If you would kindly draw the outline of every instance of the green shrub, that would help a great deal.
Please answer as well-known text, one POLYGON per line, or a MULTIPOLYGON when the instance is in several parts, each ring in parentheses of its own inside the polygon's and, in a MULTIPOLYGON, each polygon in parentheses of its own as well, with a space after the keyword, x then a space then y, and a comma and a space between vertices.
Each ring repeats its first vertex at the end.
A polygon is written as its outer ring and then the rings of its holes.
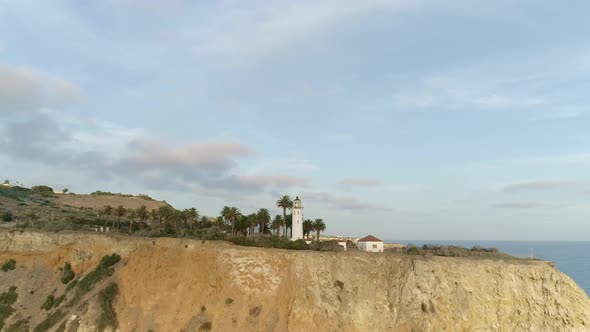
POLYGON ((31 187, 31 192, 37 194, 39 194, 45 196, 53 196, 54 194, 53 188, 43 185, 39 185, 31 187))
POLYGON ((231 298, 226 298, 225 303, 227 305, 228 305, 232 304, 234 300, 231 298))
POLYGON ((419 254, 419 250, 418 247, 412 244, 408 244, 406 251, 409 254, 419 254))
POLYGON ((80 298, 93 289, 94 285, 98 282, 104 278, 112 275, 114 272, 113 264, 114 265, 121 260, 120 256, 116 254, 113 254, 109 256, 103 256, 99 264, 96 269, 92 271, 82 278, 77 284, 76 293, 74 297, 70 301, 67 305, 67 307, 71 307, 77 303, 80 299, 80 298))
POLYGON ((65 294, 64 294, 59 297, 55 298, 53 305, 54 308, 59 306, 63 301, 65 298, 65 294))
POLYGON ((98 330, 103 331, 109 325, 113 330, 117 330, 118 324, 116 313, 113 307, 113 302, 119 291, 117 283, 110 283, 106 288, 100 291, 98 295, 98 299, 101 309, 101 314, 98 320, 98 330))
POLYGON ((14 217, 14 216, 11 212, 7 211, 5 212, 0 213, 0 220, 3 222, 9 222, 13 221, 14 217))
POLYGON ((76 279, 74 280, 70 283, 68 285, 65 290, 65 292, 69 292, 72 289, 78 284, 79 280, 80 279, 76 279))
POLYGON ((45 301, 41 307, 42 309, 49 310, 53 307, 55 299, 53 295, 48 295, 45 301))
POLYGON ((9 317, 14 312, 14 308, 12 306, 16 301, 18 297, 15 286, 11 286, 7 292, 3 292, 0 296, 0 331, 3 328, 5 319, 9 317))
POLYGON ((64 318, 66 314, 60 310, 58 310, 48 315, 48 317, 36 326, 33 330, 33 332, 43 332, 47 331, 56 324, 64 318))
POLYGON ((61 282, 64 284, 68 284, 70 281, 74 279, 75 275, 71 268, 71 264, 68 262, 67 261, 62 269, 61 275, 62 274, 61 278, 61 282))
POLYGON ((30 330, 29 325, 29 320, 27 319, 22 319, 15 322, 7 327, 6 332, 17 332, 28 331, 30 330))
POLYGON ((120 261, 121 257, 117 254, 113 253, 112 255, 108 256, 103 256, 101 260, 97 269, 105 269, 114 265, 120 261))
POLYGON ((16 262, 14 259, 10 259, 6 261, 2 264, 2 267, 1 267, 4 272, 8 272, 10 270, 14 270, 16 267, 16 262))

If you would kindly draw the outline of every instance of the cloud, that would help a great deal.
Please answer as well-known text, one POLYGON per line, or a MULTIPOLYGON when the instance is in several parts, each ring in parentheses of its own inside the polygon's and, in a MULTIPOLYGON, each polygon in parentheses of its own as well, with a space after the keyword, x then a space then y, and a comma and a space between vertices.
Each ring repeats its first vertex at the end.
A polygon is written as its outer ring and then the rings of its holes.
POLYGON ((309 185, 310 180, 307 178, 290 176, 288 175, 261 175, 257 176, 237 176, 236 178, 237 182, 246 187, 252 187, 257 188, 262 187, 266 187, 287 188, 296 186, 301 187, 305 187, 309 185))
POLYGON ((317 192, 311 191, 309 192, 302 192, 300 196, 302 199, 311 200, 317 201, 338 209, 352 211, 386 211, 390 212, 395 210, 394 209, 376 204, 369 203, 363 202, 353 197, 349 196, 343 196, 335 194, 328 192, 317 192))
POLYGON ((531 181, 515 183, 507 185, 502 187, 502 191, 509 193, 515 192, 528 191, 544 191, 557 189, 574 184, 570 181, 554 180, 534 180, 536 181, 531 181))
POLYGON ((233 158, 252 155, 255 151, 251 148, 238 142, 224 142, 196 143, 187 145, 176 149, 167 147, 160 143, 155 141, 145 140, 137 140, 129 144, 129 154, 122 161, 123 164, 128 164, 134 168, 147 170, 164 168, 173 169, 189 168, 196 169, 205 170, 213 172, 222 172, 236 165, 233 158))
POLYGON ((384 183, 378 179, 364 178, 345 178, 338 183, 342 186, 349 187, 369 187, 378 186, 384 183))
POLYGON ((322 36, 341 24, 349 24, 353 18, 373 13, 382 13, 386 11, 392 13, 401 13, 428 5, 439 1, 427 1, 371 0, 363 1, 343 0, 330 0, 321 2, 313 1, 279 2, 274 1, 258 2, 244 2, 237 6, 228 7, 224 5, 212 8, 213 12, 206 19, 206 27, 192 28, 186 30, 185 34, 195 41, 194 53, 198 55, 230 57, 236 61, 247 61, 254 58, 262 58, 272 54, 278 54, 287 49, 295 49, 307 43, 321 40, 322 36))
POLYGON ((0 115, 5 114, 24 112, 33 112, 45 107, 49 108, 54 107, 65 107, 80 101, 83 97, 81 89, 76 85, 63 78, 41 73, 30 67, 13 67, 0 64, 0 115))
POLYGON ((395 110, 406 111, 433 108, 458 109, 462 108, 473 107, 484 109, 510 109, 517 108, 522 109, 541 105, 545 102, 540 97, 522 96, 513 96, 513 92, 503 92, 506 88, 500 83, 494 80, 483 80, 451 75, 445 75, 426 78, 398 91, 393 94, 393 105, 395 110))
POLYGON ((548 204, 540 202, 508 202, 506 203, 500 203, 492 205, 492 206, 496 208, 507 209, 533 209, 546 207, 550 206, 548 204))

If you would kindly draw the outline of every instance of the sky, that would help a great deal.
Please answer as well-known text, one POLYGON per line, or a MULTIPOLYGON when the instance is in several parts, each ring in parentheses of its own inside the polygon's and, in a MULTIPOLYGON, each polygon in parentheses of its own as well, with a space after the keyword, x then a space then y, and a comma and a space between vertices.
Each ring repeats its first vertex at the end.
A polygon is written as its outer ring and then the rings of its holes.
POLYGON ((589 1, 500 0, 494 1, 440 0, 210 1, 146 0, 63 1, 0 0, 0 177, 30 185, 44 184, 84 194, 95 190, 148 194, 180 208, 196 207, 203 215, 216 216, 224 205, 237 206, 246 214, 265 206, 277 215, 276 200, 285 194, 302 198, 305 218, 323 218, 329 235, 363 236, 370 234, 385 239, 443 240, 590 240, 590 78, 589 1))

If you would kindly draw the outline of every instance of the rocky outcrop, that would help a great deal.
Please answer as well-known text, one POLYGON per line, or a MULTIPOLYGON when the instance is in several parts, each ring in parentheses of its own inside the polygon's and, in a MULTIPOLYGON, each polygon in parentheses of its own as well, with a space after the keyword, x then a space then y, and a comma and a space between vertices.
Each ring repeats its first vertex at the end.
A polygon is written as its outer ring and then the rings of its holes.
MULTIPOLYGON (((120 292, 114 304, 120 331, 197 331, 202 330, 225 331, 531 331, 590 331, 590 300, 581 288, 549 263, 541 261, 426 257, 355 252, 319 252, 239 247, 223 242, 159 238, 145 239, 75 233, 0 232, 0 259, 14 258, 22 271, 19 289, 37 289, 42 295, 51 290, 54 276, 65 261, 71 262, 76 273, 82 274, 93 268, 104 255, 116 252, 123 257, 111 278, 118 283, 120 292)), ((91 299, 85 314, 69 313, 64 320, 76 321, 79 331, 93 330, 98 311, 97 306, 91 299)), ((23 306, 23 310, 38 310, 38 301, 19 297, 17 304, 23 306), (27 308, 26 300, 36 307, 27 308)), ((0 287, 7 289, 14 281, 2 275, 0 287)))

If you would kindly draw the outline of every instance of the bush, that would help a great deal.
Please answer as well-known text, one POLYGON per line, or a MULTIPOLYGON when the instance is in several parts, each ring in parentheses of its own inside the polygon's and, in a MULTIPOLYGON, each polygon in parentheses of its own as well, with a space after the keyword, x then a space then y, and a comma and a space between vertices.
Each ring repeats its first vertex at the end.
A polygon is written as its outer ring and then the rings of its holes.
POLYGON ((103 256, 97 268, 98 269, 105 269, 110 267, 114 265, 120 261, 121 257, 117 254, 113 253, 112 255, 108 256, 103 256))
POLYGON ((406 247, 406 252, 409 254, 419 254, 419 250, 418 247, 412 244, 408 244, 407 249, 406 247))
POLYGON ((37 185, 39 186, 35 186, 31 187, 31 192, 37 194, 39 194, 45 196, 53 196, 54 194, 53 188, 50 187, 45 185, 37 185))
POLYGON ((9 317, 14 312, 14 308, 12 306, 16 301, 18 297, 15 286, 11 286, 7 292, 0 294, 0 331, 3 328, 5 319, 9 317))
POLYGON ((92 271, 82 278, 77 284, 77 288, 76 295, 72 299, 67 305, 67 307, 71 307, 77 303, 80 299, 80 298, 93 289, 94 285, 104 278, 110 276, 114 273, 113 265, 120 261, 120 256, 116 254, 109 255, 103 257, 96 269, 92 271))
POLYGON ((9 222, 13 221, 14 217, 14 215, 10 212, 7 211, 5 212, 0 213, 0 220, 3 222, 9 222))
POLYGON ((98 299, 101 309, 101 314, 98 321, 98 331, 104 331, 107 326, 111 326, 112 330, 116 330, 118 326, 117 318, 113 306, 113 302, 119 291, 117 283, 110 283, 106 288, 100 291, 98 295, 98 299))
POLYGON ((42 309, 49 310, 53 307, 55 299, 53 295, 48 295, 45 301, 41 307, 42 309))
POLYGON ((16 261, 13 259, 9 259, 3 263, 2 267, 1 267, 4 272, 8 272, 10 270, 14 270, 16 267, 16 261))
POLYGON ((47 331, 56 324, 64 318, 66 314, 60 310, 57 310, 49 315, 46 319, 37 325, 33 330, 33 332, 43 332, 47 331))
POLYGON ((76 279, 74 280, 70 283, 68 285, 65 290, 65 292, 68 292, 75 287, 78 283, 79 279, 76 279))
POLYGON ((64 284, 68 284, 70 281, 74 279, 75 275, 71 268, 71 264, 68 262, 67 261, 62 269, 62 271, 61 282, 64 284))

